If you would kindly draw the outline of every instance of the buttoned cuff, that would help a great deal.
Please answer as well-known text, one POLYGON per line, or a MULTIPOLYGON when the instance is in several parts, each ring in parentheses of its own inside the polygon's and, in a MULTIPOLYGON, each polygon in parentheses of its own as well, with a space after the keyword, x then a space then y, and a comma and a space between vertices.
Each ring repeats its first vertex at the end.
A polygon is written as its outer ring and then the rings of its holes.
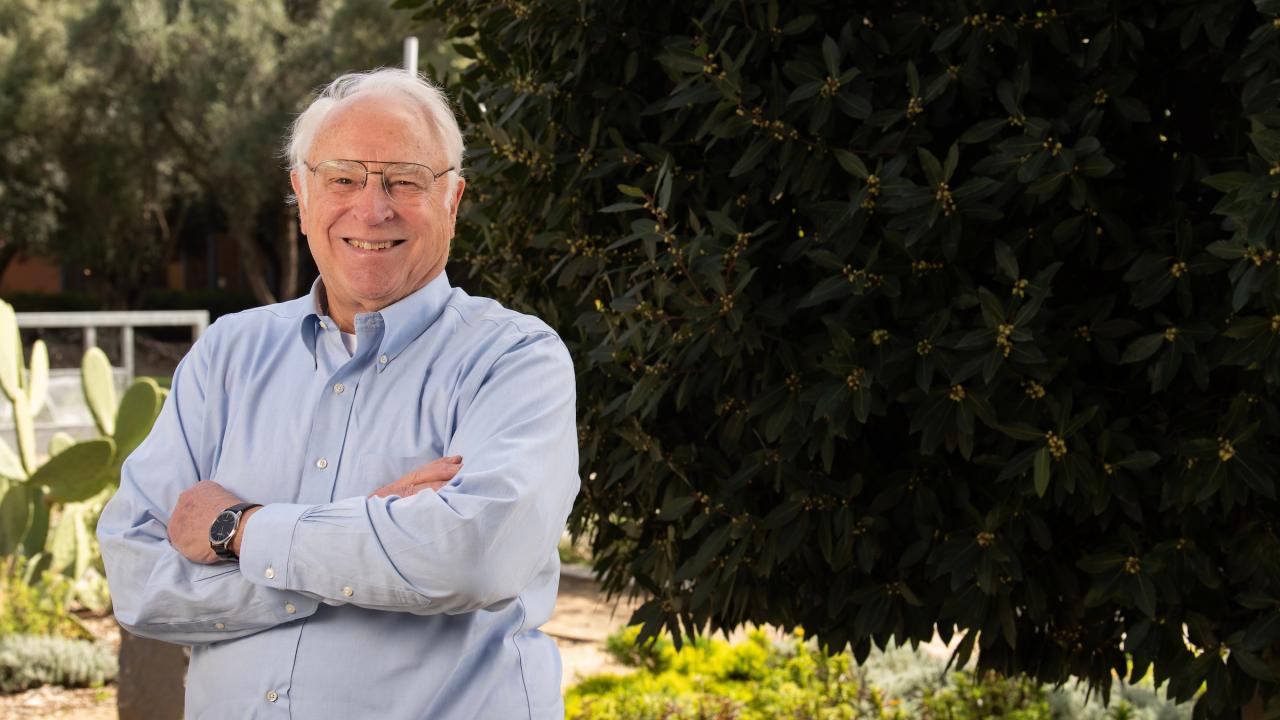
POLYGON ((288 589, 288 573, 294 532, 299 519, 310 506, 302 504, 273 503, 263 506, 252 515, 241 544, 240 561, 241 574, 250 582, 280 590, 288 589))

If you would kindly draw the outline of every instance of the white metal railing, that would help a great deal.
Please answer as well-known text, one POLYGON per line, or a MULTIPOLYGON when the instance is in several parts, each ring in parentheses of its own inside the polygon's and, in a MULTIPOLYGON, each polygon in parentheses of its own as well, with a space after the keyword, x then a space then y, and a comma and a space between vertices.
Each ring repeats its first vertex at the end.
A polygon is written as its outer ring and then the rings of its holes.
POLYGON ((42 328, 81 328, 84 333, 84 345, 86 350, 97 345, 97 327, 119 327, 121 331, 122 365, 127 383, 132 381, 135 369, 134 348, 134 327, 176 327, 187 326, 191 328, 193 341, 201 336, 209 324, 209 312, 205 310, 151 310, 147 311, 85 311, 63 312, 17 312, 16 317, 19 328, 25 329, 42 328))

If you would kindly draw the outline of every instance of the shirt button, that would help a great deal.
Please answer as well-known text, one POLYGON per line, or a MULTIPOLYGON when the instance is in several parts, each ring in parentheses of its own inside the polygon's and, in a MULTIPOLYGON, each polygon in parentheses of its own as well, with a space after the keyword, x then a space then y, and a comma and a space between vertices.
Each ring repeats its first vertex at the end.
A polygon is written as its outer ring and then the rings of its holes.
POLYGON ((294 614, 296 611, 296 607, 291 603, 286 603, 284 607, 287 614, 294 614))
POLYGON ((275 572, 273 568, 269 567, 264 571, 264 576, 268 579, 273 579, 275 576, 275 572))
POLYGON ((342 594, 347 597, 353 596, 354 591, 352 587, 346 586, 342 588, 342 594))
POLYGON ((384 354, 379 357, 379 363, 384 365, 388 363, 389 359, 387 355, 385 354, 384 354))
POLYGON ((320 321, 319 322, 319 327, 322 329, 327 329, 327 327, 326 323, 322 320, 320 321))
POLYGON ((215 628, 219 630, 221 630, 225 629, 225 624, 221 622, 217 622, 216 624, 215 622, 215 628))
POLYGON ((321 457, 316 462, 316 467, 323 470, 327 467, 328 463, 326 458, 321 457))
POLYGON ((270 702, 274 702, 278 700, 279 694, 273 690, 266 693, 266 699, 270 702))
POLYGON ((337 394, 341 394, 345 391, 345 386, 341 383, 336 383, 333 387, 333 391, 337 394))

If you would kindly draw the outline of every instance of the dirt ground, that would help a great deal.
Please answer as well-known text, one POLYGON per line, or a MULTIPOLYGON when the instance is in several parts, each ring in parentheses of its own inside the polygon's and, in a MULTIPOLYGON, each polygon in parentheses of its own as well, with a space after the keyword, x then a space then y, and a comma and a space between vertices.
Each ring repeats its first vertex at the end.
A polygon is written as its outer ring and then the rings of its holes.
MULTIPOLYGON (((606 601, 593 581, 579 573, 567 573, 562 576, 555 615, 542 627, 543 631, 555 638, 561 651, 563 666, 563 687, 567 688, 583 677, 604 672, 625 672, 626 668, 615 662, 604 650, 604 640, 611 633, 625 625, 636 603, 626 601, 606 601)), ((109 720, 116 718, 116 689, 113 685, 98 689, 70 689, 48 686, 13 695, 0 695, 0 719, 109 720)), ((118 647, 119 633, 112 617, 85 620, 95 634, 118 647)))

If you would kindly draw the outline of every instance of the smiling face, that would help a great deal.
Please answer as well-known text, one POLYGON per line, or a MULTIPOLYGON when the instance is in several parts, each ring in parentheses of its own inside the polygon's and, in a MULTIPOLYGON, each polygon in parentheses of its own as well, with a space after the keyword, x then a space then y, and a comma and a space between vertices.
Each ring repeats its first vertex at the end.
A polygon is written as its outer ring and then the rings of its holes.
MULTIPOLYGON (((298 203, 302 230, 321 276, 330 315, 346 332, 353 332, 355 313, 379 311, 423 287, 444 269, 454 231, 457 209, 465 184, 460 177, 450 193, 450 174, 441 175, 419 201, 394 203, 382 188, 381 175, 369 175, 365 188, 347 197, 325 192, 316 175, 304 168, 290 176, 298 203)), ((385 162, 415 162, 439 172, 450 166, 440 136, 425 114, 397 95, 369 93, 348 99, 330 111, 316 135, 306 159, 311 168, 326 160, 349 159, 365 161, 372 173, 381 171, 385 162)))

